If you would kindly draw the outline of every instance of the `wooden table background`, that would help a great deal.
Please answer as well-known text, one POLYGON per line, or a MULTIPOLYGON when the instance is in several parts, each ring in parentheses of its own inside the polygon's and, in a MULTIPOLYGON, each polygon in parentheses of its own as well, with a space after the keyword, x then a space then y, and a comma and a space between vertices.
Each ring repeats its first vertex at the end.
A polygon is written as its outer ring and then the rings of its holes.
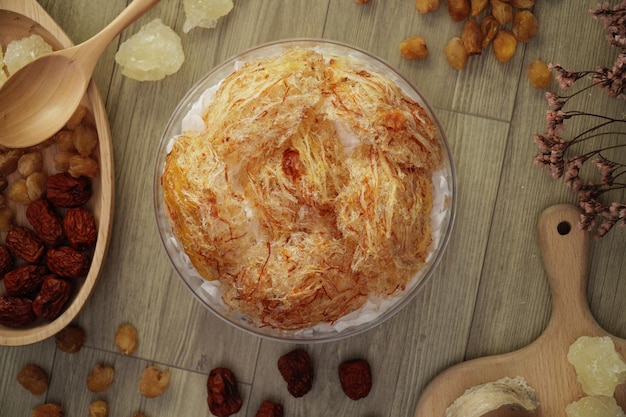
MULTIPOLYGON (((140 409, 148 416, 211 416, 206 403, 206 380, 210 370, 221 365, 234 370, 245 402, 239 416, 253 416, 264 398, 283 403, 286 416, 412 416, 421 392, 428 382, 443 369, 463 360, 520 349, 534 340, 543 331, 550 314, 550 296, 536 242, 535 225, 539 213, 551 204, 576 202, 574 194, 531 163, 537 150, 531 133, 544 131, 546 103, 543 92, 532 87, 525 76, 529 63, 538 58, 574 69, 594 69, 598 64, 611 65, 617 52, 606 43, 604 27, 586 13, 597 3, 592 0, 538 0, 534 9, 541 31, 530 44, 520 45, 514 58, 505 64, 496 61, 490 49, 459 72, 448 67, 442 51, 447 40, 460 34, 461 24, 452 22, 443 6, 434 14, 418 15, 413 0, 372 0, 364 6, 348 0, 235 0, 235 9, 212 30, 195 29, 186 35, 181 31, 185 17, 181 0, 164 0, 111 44, 93 76, 106 102, 113 138, 116 189, 113 233, 106 265, 95 292, 75 322, 87 331, 86 346, 76 355, 57 351, 52 339, 24 347, 0 347, 0 415, 6 417, 28 416, 33 407, 48 401, 61 402, 67 417, 86 416, 89 402, 102 398, 110 404, 110 417, 129 416, 140 409), (289 395, 276 366, 277 358, 297 346, 258 338, 228 326, 198 304, 168 263, 157 232, 152 201, 153 173, 158 142, 171 112, 187 90, 205 73, 230 56, 264 42, 291 37, 329 38, 356 46, 380 56, 405 74, 432 103, 448 135, 457 169, 459 197, 455 227, 446 254, 432 279, 405 309, 373 330, 341 341, 303 346, 314 359, 316 376, 312 392, 296 400, 289 395), (187 60, 179 72, 159 82, 139 82, 123 77, 113 58, 119 43, 137 31, 140 26, 157 17, 180 33, 187 60), (370 361, 375 385, 367 398, 354 402, 343 395, 335 372, 340 361, 359 357, 370 361), (152 363, 172 373, 171 386, 163 396, 151 400, 139 396, 137 385, 141 371, 152 363), (29 363, 37 363, 50 374, 50 388, 43 396, 32 396, 14 380, 19 369, 29 363), (95 394, 86 389, 86 376, 95 362, 113 365, 116 373, 113 385, 105 393, 95 394), (113 341, 115 330, 123 322, 131 322, 139 329, 139 348, 131 358, 117 353, 113 341), (431 55, 424 61, 408 61, 399 56, 399 41, 414 34, 426 37, 431 55)), ((626 337, 626 260, 625 229, 619 229, 592 244, 589 293, 590 307, 601 325, 616 336, 626 337)), ((76 43, 88 39, 126 6, 126 0, 38 0, 76 43)), ((600 100, 601 105, 624 114, 624 102, 600 100)))

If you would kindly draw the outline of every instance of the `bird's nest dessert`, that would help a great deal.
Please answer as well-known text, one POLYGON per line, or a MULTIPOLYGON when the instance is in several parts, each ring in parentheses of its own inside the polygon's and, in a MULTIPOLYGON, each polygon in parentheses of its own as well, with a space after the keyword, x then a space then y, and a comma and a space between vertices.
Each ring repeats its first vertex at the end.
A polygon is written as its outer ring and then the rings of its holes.
POLYGON ((370 298, 385 299, 403 291, 432 253, 433 173, 443 168, 444 155, 437 126, 422 106, 407 96, 390 78, 364 67, 359 61, 347 56, 322 53, 312 48, 294 47, 275 55, 249 60, 225 77, 210 93, 208 104, 201 109, 201 128, 185 130, 171 141, 160 180, 166 213, 174 236, 199 274, 207 281, 219 282, 221 299, 227 307, 246 315, 254 324, 289 331, 305 329, 323 323, 332 323, 363 306, 370 298))

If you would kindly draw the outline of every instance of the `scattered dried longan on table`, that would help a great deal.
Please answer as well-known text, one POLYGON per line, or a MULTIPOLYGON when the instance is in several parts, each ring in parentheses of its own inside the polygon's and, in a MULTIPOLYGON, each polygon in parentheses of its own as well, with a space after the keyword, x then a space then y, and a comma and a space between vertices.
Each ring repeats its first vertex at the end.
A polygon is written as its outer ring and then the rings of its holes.
POLYGON ((457 69, 457 70, 465 68, 468 60, 468 55, 463 42, 460 37, 454 37, 448 41, 444 47, 444 53, 449 64, 453 68, 457 69))
POLYGON ((45 393, 48 388, 48 377, 44 370, 37 365, 31 364, 22 368, 17 375, 17 380, 19 384, 34 395, 41 395, 45 393))
POLYGON ((511 5, 507 1, 499 0, 491 0, 491 13, 500 25, 504 26, 511 22, 513 18, 513 9, 511 5))
POLYGON ((440 0, 415 0, 415 6, 419 13, 424 14, 429 13, 435 11, 439 8, 440 4, 440 0))
POLYGON ((540 89, 544 89, 548 88, 551 84, 553 79, 552 74, 548 66, 548 64, 543 61, 539 60, 535 60, 529 65, 527 74, 530 82, 533 86, 540 89))
POLYGON ((87 387, 90 391, 95 392, 102 392, 108 389, 112 383, 114 378, 114 370, 112 366, 100 364, 96 364, 92 369, 89 374, 87 378, 87 387))
POLYGON ((411 60, 428 58, 429 52, 426 42, 424 38, 420 36, 414 36, 404 40, 400 43, 400 47, 401 55, 405 58, 411 60))
POLYGON ((152 398, 162 395, 168 387, 170 382, 170 373, 166 370, 161 370, 154 365, 151 365, 145 369, 142 373, 138 387, 139 392, 143 397, 152 398))
POLYGON ((96 400, 89 404, 89 417, 108 417, 109 413, 109 408, 108 403, 102 400, 96 400))
POLYGON ((538 22, 535 16, 530 11, 526 10, 522 10, 515 13, 513 21, 512 32, 516 39, 521 42, 526 43, 530 42, 535 36, 538 31, 538 22))
POLYGON ((138 343, 138 333, 136 329, 132 324, 128 323, 122 323, 118 328, 115 335, 115 344, 118 350, 121 353, 125 355, 132 355, 135 351, 137 347, 138 343))
POLYGON ((476 17, 478 17, 487 7, 489 3, 489 0, 470 0, 471 16, 476 17))
POLYGON ((477 21, 473 18, 467 20, 464 25, 462 30, 461 37, 466 51, 469 56, 473 55, 477 55, 481 54, 483 49, 483 45, 484 35, 477 21))
POLYGON ((484 37, 483 38, 482 47, 484 48, 488 46, 495 37, 499 30, 499 25, 495 18, 491 15, 483 17, 480 23, 480 27, 484 37))
POLYGON ((502 62, 506 62, 510 60, 514 55, 516 50, 517 44, 517 40, 513 34, 507 30, 500 30, 495 37, 492 42, 492 48, 495 56, 498 61, 502 62))
POLYGON ((54 403, 48 403, 35 407, 32 411, 32 417, 63 417, 64 415, 63 410, 60 404, 54 403))
POLYGON ((64 327, 60 332, 56 334, 55 338, 55 342, 57 349, 67 353, 75 353, 79 351, 82 347, 85 341, 85 333, 83 329, 76 326, 70 326, 72 325, 64 327))
POLYGON ((457 22, 461 22, 469 17, 471 12, 471 8, 469 0, 446 0, 447 9, 449 14, 453 21, 457 22))

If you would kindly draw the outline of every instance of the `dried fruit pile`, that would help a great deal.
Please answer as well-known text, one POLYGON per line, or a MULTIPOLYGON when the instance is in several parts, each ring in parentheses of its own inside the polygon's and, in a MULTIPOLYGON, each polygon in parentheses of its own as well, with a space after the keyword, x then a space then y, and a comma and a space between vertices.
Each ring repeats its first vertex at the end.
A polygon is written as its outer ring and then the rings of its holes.
MULTIPOLYGON (((469 57, 482 54, 483 50, 490 45, 497 60, 503 62, 510 60, 515 54, 518 43, 528 43, 534 38, 538 30, 538 21, 530 9, 534 6, 536 0, 446 0, 447 11, 451 19, 456 22, 464 22, 460 36, 449 39, 444 48, 444 53, 451 67, 458 69, 464 68, 467 64, 469 57)), ((408 59, 418 59, 428 57, 427 48, 423 37, 412 37, 403 41, 400 45, 400 50, 403 56, 408 59)), ((440 0, 415 0, 416 7, 419 13, 432 13, 440 7, 440 0)))
POLYGON ((92 178, 99 175, 99 166, 95 154, 98 144, 98 135, 88 120, 87 108, 80 107, 60 132, 40 146, 27 149, 0 149, 0 193, 0 229, 4 234, 4 245, 0 245, 0 277, 4 290, 0 286, 0 325, 11 327, 22 327, 35 322, 38 318, 51 321, 61 314, 75 290, 80 286, 89 269, 97 238, 97 228, 94 216, 85 206, 92 196, 92 178), (50 170, 56 172, 49 175, 46 168, 48 161, 55 166, 50 170), (23 210, 26 219, 20 223, 17 219, 23 210))

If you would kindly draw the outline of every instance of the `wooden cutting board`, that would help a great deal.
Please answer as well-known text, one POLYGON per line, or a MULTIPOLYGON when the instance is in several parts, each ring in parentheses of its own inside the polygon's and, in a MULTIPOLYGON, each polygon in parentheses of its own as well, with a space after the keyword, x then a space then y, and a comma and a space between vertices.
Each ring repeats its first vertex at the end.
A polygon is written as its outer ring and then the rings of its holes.
MULTIPOLYGON (((522 376, 537 392, 540 407, 533 413, 516 411, 502 408, 498 411, 489 413, 490 417, 526 416, 547 417, 565 417, 565 406, 585 396, 577 380, 574 367, 568 362, 566 356, 571 344, 581 336, 610 336, 621 355, 626 358, 626 341, 609 334, 597 324, 589 309, 586 293, 589 261, 589 233, 578 229, 579 209, 569 205, 558 205, 547 208, 540 216, 537 224, 538 240, 551 292, 552 304, 551 318, 545 331, 531 344, 514 352, 471 360, 452 366, 434 378, 424 390, 416 406, 414 417, 443 417, 448 406, 468 388, 505 377, 522 376)), ((626 404, 626 388, 623 383, 616 391, 616 399, 623 408, 626 404)))
MULTIPOLYGON (((93 118, 92 122, 98 133, 99 145, 96 157, 99 162, 100 175, 92 180, 92 197, 87 206, 94 215, 98 231, 97 241, 88 275, 77 285, 70 301, 64 312, 52 322, 38 321, 33 325, 23 328, 11 328, 0 325, 0 345, 10 346, 31 344, 50 337, 72 322, 82 308, 94 289, 106 257, 112 225, 114 202, 114 177, 112 144, 108 118, 101 96, 94 82, 92 80, 82 102, 90 111, 93 118)), ((56 50, 73 46, 73 42, 58 25, 35 0, 0 0, 0 45, 4 51, 10 41, 36 34, 40 36, 56 50)), ((24 225, 24 207, 16 207, 17 221, 24 225)), ((0 280, 0 295, 5 291, 0 280)))

